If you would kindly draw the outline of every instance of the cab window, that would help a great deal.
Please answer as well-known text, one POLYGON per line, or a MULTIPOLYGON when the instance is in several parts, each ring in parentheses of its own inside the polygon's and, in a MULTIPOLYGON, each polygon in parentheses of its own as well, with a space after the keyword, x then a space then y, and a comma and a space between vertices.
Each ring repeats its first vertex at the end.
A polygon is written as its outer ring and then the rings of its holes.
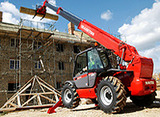
POLYGON ((96 49, 91 49, 93 50, 88 51, 87 55, 88 55, 87 59, 88 57, 88 70, 97 69, 102 69, 103 67, 103 65, 101 61, 98 53, 96 49))
POLYGON ((98 49, 98 52, 101 60, 104 66, 104 68, 107 68, 109 66, 108 59, 106 56, 106 51, 101 49, 98 49))
POLYGON ((87 59, 86 61, 87 57, 86 59, 86 53, 82 53, 84 54, 79 55, 77 58, 75 65, 75 69, 74 76, 77 76, 79 74, 84 73, 82 72, 87 71, 87 59))

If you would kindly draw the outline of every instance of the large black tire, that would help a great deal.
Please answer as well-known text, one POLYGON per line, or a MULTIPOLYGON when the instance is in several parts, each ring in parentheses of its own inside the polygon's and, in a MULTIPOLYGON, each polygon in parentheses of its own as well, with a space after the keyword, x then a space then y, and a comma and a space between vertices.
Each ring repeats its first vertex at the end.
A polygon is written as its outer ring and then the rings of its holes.
POLYGON ((148 107, 152 104, 155 99, 155 93, 151 93, 153 94, 142 96, 131 96, 130 98, 134 104, 140 107, 148 107))
POLYGON ((62 94, 62 100, 64 107, 70 108, 71 109, 77 107, 79 105, 80 99, 78 98, 78 94, 77 94, 75 86, 72 85, 68 83, 66 84, 65 84, 62 90, 61 96, 62 94))
POLYGON ((123 109, 126 104, 126 92, 124 88, 124 86, 118 78, 112 76, 108 76, 110 77, 107 77, 98 84, 97 90, 97 94, 98 104, 101 110, 102 110, 106 113, 117 113, 121 111, 122 109, 123 111, 123 109))

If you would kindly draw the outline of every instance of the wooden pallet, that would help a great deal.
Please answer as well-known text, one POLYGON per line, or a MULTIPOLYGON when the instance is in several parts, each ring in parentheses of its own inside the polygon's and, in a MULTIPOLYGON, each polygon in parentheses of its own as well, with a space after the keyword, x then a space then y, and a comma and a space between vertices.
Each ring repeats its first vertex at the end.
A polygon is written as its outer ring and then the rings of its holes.
MULTIPOLYGON (((35 15, 35 10, 24 7, 20 7, 20 13, 22 13, 30 15, 35 15)), ((46 14, 44 18, 51 19, 52 20, 56 20, 57 21, 58 20, 58 16, 53 14, 47 13, 46 14)), ((36 14, 38 15, 36 16, 43 17, 43 15, 41 14, 36 14)))

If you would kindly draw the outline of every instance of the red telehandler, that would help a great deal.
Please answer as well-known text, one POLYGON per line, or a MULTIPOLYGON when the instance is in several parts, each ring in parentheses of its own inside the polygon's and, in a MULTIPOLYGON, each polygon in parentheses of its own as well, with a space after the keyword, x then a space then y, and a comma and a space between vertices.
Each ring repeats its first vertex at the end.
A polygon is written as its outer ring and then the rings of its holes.
POLYGON ((133 103, 139 106, 148 106, 152 104, 156 94, 156 81, 152 78, 153 68, 153 63, 152 59, 140 56, 137 51, 135 47, 129 45, 115 37, 97 27, 90 23, 85 20, 83 20, 68 12, 60 7, 58 8, 52 5, 45 0, 44 4, 37 10, 36 14, 45 14, 47 6, 58 14, 74 24, 82 31, 94 39, 103 46, 103 48, 98 46, 90 48, 81 52, 76 56, 73 75, 73 81, 66 81, 63 87, 61 97, 58 103, 49 109, 48 113, 54 112, 54 109, 62 104, 65 107, 70 108, 74 108, 78 106, 81 98, 88 98, 92 100, 96 104, 100 107, 100 109, 107 113, 115 113, 119 112, 123 109, 126 104, 126 98, 129 96, 133 103), (115 54, 120 57, 121 60, 119 65, 119 69, 113 69, 107 53, 104 47, 112 51, 115 54), (128 65, 122 65, 124 60, 128 65))

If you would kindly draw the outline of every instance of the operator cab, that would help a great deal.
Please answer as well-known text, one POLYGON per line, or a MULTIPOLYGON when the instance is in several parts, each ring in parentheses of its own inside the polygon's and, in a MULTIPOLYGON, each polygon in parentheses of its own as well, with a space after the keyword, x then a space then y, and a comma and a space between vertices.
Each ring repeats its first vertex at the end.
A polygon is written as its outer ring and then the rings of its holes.
POLYGON ((103 72, 111 68, 111 66, 107 53, 106 49, 94 47, 95 48, 90 48, 78 54, 77 53, 75 64, 73 78, 77 87, 79 88, 83 88, 90 87, 94 86, 95 81, 98 74, 103 72))

